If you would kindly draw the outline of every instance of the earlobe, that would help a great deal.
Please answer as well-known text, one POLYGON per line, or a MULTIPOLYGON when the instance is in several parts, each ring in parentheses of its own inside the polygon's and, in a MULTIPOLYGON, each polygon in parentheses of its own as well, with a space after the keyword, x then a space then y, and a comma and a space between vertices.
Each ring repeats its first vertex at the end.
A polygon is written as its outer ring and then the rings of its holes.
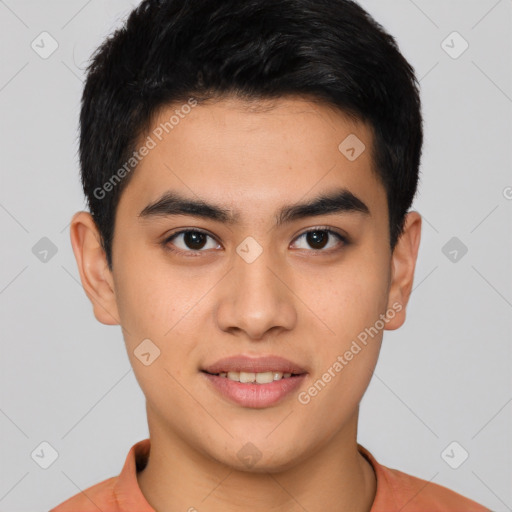
POLYGON ((394 317, 387 322, 386 326, 386 330, 395 330, 402 326, 405 321, 406 315, 406 308, 412 289, 414 278, 414 274, 417 258, 421 236, 421 231, 422 219, 419 213, 415 211, 407 213, 403 232, 394 249, 391 262, 392 266, 392 275, 388 297, 388 310, 393 309, 395 313, 394 317))
POLYGON ((93 218, 88 212, 83 211, 75 213, 71 221, 70 234, 71 242, 84 290, 92 304, 95 317, 100 322, 107 325, 116 325, 120 324, 112 276, 107 264, 106 256, 101 244, 101 237, 93 218))

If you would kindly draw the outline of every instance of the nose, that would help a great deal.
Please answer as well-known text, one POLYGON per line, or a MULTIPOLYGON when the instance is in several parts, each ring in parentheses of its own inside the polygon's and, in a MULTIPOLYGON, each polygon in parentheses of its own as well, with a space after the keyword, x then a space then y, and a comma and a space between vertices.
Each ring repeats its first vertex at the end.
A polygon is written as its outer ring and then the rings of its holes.
POLYGON ((219 291, 219 299, 216 309, 216 318, 219 328, 225 331, 254 340, 261 340, 267 337, 269 332, 276 334, 280 331, 292 330, 297 320, 296 299, 286 280, 286 271, 273 260, 269 251, 263 251, 254 261, 250 262, 237 254, 234 258, 234 264, 232 269, 222 281, 219 291))

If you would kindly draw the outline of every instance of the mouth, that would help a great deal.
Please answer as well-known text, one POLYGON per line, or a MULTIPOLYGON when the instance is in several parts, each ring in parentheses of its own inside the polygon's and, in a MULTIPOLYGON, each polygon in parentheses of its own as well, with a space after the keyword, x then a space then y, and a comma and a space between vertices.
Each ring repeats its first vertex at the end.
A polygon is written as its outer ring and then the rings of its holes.
POLYGON ((213 364, 200 369, 201 373, 205 376, 207 381, 214 391, 224 398, 241 406, 251 408, 263 408, 272 406, 277 404, 303 384, 308 373, 306 369, 291 361, 277 356, 270 356, 257 358, 240 355, 220 360, 213 364))
POLYGON ((203 370, 204 373, 237 382, 247 384, 267 384, 284 379, 288 379, 298 377, 306 373, 297 373, 276 371, 260 372, 231 371, 227 372, 211 373, 203 370))

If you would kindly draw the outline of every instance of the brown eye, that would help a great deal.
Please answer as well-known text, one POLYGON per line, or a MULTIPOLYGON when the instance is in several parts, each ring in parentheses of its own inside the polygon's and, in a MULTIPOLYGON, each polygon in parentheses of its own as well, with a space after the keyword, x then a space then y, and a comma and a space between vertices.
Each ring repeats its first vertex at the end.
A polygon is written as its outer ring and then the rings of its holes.
POLYGON ((311 231, 306 234, 306 240, 308 244, 315 249, 321 249, 326 246, 329 236, 326 231, 311 231))
POLYGON ((183 230, 170 236, 164 241, 164 245, 168 247, 170 243, 178 248, 177 249, 169 248, 174 251, 178 252, 206 252, 202 249, 208 249, 215 248, 219 246, 209 234, 198 230, 183 230), (209 239, 211 239, 210 246, 208 247, 209 239))
POLYGON ((198 232, 189 231, 184 234, 183 239, 185 245, 189 248, 193 250, 197 250, 203 248, 205 244, 206 240, 206 235, 202 233, 198 232))
POLYGON ((315 228, 305 232, 299 236, 296 240, 304 239, 309 247, 299 247, 299 249, 308 249, 310 248, 316 251, 323 252, 328 252, 329 249, 334 249, 338 246, 342 246, 347 244, 346 238, 339 234, 329 229, 321 228, 315 228), (327 250, 322 251, 326 246, 327 250), (330 241, 334 239, 334 244, 330 241), (329 243, 331 244, 327 247, 329 243))

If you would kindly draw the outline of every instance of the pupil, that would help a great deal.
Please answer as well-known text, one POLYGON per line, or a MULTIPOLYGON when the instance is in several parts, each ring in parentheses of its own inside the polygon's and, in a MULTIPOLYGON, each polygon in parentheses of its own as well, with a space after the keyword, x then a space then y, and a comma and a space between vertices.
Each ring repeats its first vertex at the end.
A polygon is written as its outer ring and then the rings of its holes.
POLYGON ((204 240, 205 236, 203 233, 197 232, 189 232, 185 233, 184 238, 185 244, 193 249, 199 249, 203 247, 204 245, 204 240))
POLYGON ((327 238, 328 238, 325 232, 326 231, 312 231, 307 234, 307 240, 310 245, 315 248, 320 249, 326 246, 327 238))

